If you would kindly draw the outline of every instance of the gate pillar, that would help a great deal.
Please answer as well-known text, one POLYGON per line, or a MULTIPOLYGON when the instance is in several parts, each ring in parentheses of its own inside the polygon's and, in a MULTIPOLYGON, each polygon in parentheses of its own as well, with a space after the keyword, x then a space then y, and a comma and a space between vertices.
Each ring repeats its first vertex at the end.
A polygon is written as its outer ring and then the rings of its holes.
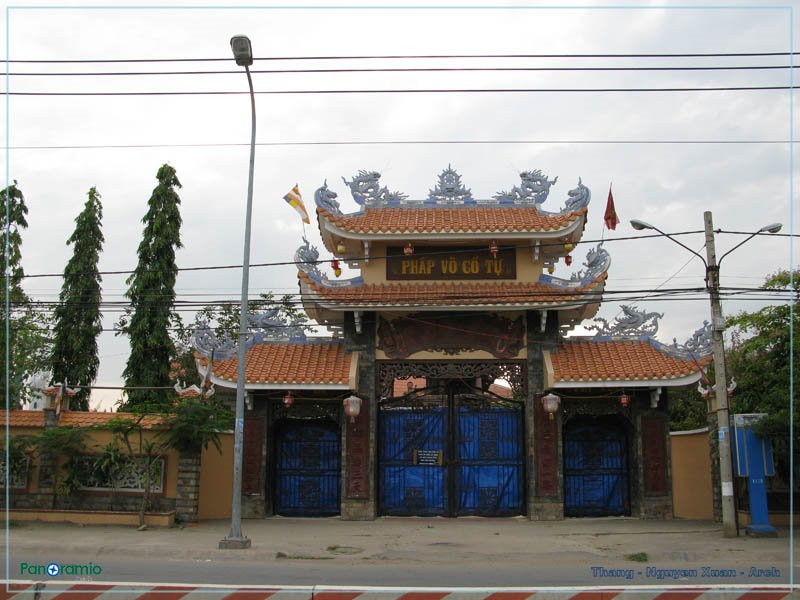
POLYGON ((349 417, 343 418, 342 429, 342 484, 341 519, 346 520, 374 520, 376 515, 375 486, 375 467, 377 416, 376 371, 376 313, 365 313, 361 316, 357 325, 353 312, 345 313, 344 334, 345 347, 349 352, 359 352, 359 368, 356 393, 362 400, 361 413, 352 423, 349 417))
POLYGON ((527 453, 526 458, 528 515, 531 520, 560 520, 564 518, 562 442, 561 429, 562 420, 560 412, 551 420, 549 415, 545 413, 540 400, 544 392, 544 365, 543 350, 557 345, 559 337, 557 318, 547 318, 539 311, 528 311, 526 315, 527 374, 528 381, 525 416, 526 420, 526 441, 527 453))

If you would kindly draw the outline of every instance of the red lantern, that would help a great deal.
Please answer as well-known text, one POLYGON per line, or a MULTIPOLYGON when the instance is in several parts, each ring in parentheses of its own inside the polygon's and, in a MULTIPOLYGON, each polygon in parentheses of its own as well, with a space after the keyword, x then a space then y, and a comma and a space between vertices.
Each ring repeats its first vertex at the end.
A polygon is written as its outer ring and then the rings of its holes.
POLYGON ((338 260, 334 259, 331 263, 331 266, 333 270, 336 277, 340 276, 342 271, 338 260))
POLYGON ((499 250, 496 241, 493 240, 490 244, 489 247, 489 253, 494 257, 498 256, 497 255, 499 250))
POLYGON ((409 256, 413 255, 414 251, 414 247, 412 243, 408 242, 405 246, 403 251, 405 256, 409 256))
POLYGON ((623 408, 627 408, 630 404, 631 400, 630 396, 624 393, 620 396, 619 401, 620 403, 623 408))
POLYGON ((287 392, 283 399, 283 403, 287 408, 291 407, 294 401, 294 399, 290 392, 287 392))
POLYGON ((566 255, 564 260, 566 265, 569 266, 572 264, 572 258, 570 255, 566 255))

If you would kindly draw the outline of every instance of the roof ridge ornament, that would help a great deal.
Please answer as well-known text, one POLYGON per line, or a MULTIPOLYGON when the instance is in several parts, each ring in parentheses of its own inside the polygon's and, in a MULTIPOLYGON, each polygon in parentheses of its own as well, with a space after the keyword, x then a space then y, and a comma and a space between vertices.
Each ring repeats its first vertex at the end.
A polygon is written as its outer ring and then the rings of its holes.
POLYGON ((492 197, 502 204, 526 204, 533 203, 538 205, 544 202, 548 198, 550 187, 556 184, 558 177, 557 175, 554 180, 548 180, 546 174, 545 176, 539 168, 534 170, 524 171, 519 174, 521 182, 520 186, 514 186, 510 192, 502 191, 492 197))
POLYGON ((429 191, 428 200, 433 203, 452 204, 463 204, 473 200, 470 189, 465 188, 461 180, 461 176, 448 164, 447 168, 443 170, 439 176, 437 184, 434 189, 429 191))
POLYGON ((350 188, 353 198, 359 205, 368 207, 378 205, 387 205, 396 204, 408 197, 399 191, 390 192, 386 187, 379 186, 380 173, 376 171, 359 170, 358 174, 352 177, 351 182, 342 177, 343 182, 350 188))
POLYGON ((339 196, 333 190, 328 189, 327 179, 325 179, 323 185, 315 191, 314 197, 317 207, 331 213, 336 216, 341 216, 342 213, 339 202, 335 199, 339 196))
POLYGON ((673 342, 668 348, 674 352, 703 356, 708 355, 712 353, 712 326, 707 320, 703 320, 703 326, 696 330, 687 341, 680 345, 677 342, 676 338, 673 338, 673 342))
POLYGON ((584 326, 588 330, 597 330, 596 337, 624 336, 629 337, 654 337, 658 330, 658 319, 663 318, 663 313, 640 311, 636 307, 628 305, 619 305, 625 315, 615 317, 615 323, 611 324, 604 318, 594 318, 593 322, 599 322, 599 325, 592 325, 584 326))
POLYGON ((576 211, 588 205, 591 199, 591 192, 586 186, 582 184, 582 178, 579 177, 579 181, 577 187, 568 192, 568 198, 563 209, 560 212, 564 214, 576 211))
POLYGON ((611 260, 610 253, 602 247, 604 242, 600 242, 595 248, 590 248, 586 257, 586 262, 582 263, 586 270, 579 270, 571 275, 571 281, 578 281, 582 283, 590 281, 594 279, 609 269, 611 260))

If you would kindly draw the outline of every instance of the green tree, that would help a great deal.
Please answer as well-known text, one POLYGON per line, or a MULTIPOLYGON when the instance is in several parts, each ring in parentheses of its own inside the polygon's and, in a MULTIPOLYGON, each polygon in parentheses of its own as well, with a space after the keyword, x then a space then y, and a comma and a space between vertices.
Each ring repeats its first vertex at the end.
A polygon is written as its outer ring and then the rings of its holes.
MULTIPOLYGON (((759 434, 772 438, 777 470, 788 482, 790 460, 789 449, 790 417, 790 405, 796 398, 800 377, 797 367, 791 370, 791 356, 800 357, 800 336, 795 334, 792 341, 790 334, 790 324, 797 332, 800 325, 800 314, 788 302, 765 307, 755 312, 742 312, 728 319, 727 325, 734 328, 732 335, 732 343, 727 356, 729 374, 735 377, 738 385, 732 399, 732 413, 767 413, 767 417, 757 428, 759 434), (790 393, 790 382, 793 376, 794 399, 790 393)), ((763 289, 782 290, 790 296, 796 306, 800 296, 800 269, 793 272, 781 271, 767 277, 763 289)), ((800 442, 800 417, 795 403, 794 418, 794 442, 795 452, 800 442)), ((795 461, 795 482, 800 474, 799 461, 795 461)))
POLYGON ((2 207, 0 214, 3 284, 0 293, 0 350, 4 353, 0 363, 0 392, 11 408, 18 408, 27 400, 29 392, 28 381, 35 372, 48 370, 49 344, 47 333, 49 319, 46 314, 36 311, 21 285, 24 275, 21 260, 22 230, 28 227, 26 217, 28 211, 24 197, 15 183, 0 192, 0 203, 2 207))
POLYGON ((175 286, 178 270, 175 259, 176 250, 182 246, 180 239, 180 199, 175 189, 181 187, 174 168, 165 164, 157 171, 158 184, 150 197, 148 210, 143 219, 144 227, 143 238, 138 249, 138 265, 128 281, 129 288, 126 294, 131 303, 128 312, 119 322, 120 328, 130 339, 131 353, 123 374, 128 392, 127 406, 148 406, 154 409, 170 405, 175 393, 170 389, 138 389, 170 386, 170 360, 174 353, 174 345, 169 333, 174 317, 175 286))
MULTIPOLYGON (((58 305, 54 312, 54 337, 51 362, 53 380, 89 387, 96 379, 99 363, 97 337, 102 330, 100 306, 102 277, 97 267, 104 240, 101 229, 102 209, 99 192, 93 187, 88 191, 88 199, 83 210, 75 220, 76 227, 66 244, 73 244, 73 255, 66 266, 58 305)), ((89 390, 83 387, 71 401, 71 409, 88 411, 89 390)))

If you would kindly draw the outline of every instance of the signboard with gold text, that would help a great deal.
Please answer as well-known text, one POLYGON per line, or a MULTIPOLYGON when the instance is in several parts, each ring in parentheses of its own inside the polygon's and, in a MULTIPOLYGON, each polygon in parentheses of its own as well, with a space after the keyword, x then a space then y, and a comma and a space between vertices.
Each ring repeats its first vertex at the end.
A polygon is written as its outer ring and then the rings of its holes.
POLYGON ((412 255, 405 255, 403 247, 388 247, 387 252, 387 280, 445 280, 468 279, 516 279, 516 255, 514 247, 500 247, 495 255, 489 252, 489 246, 479 247, 445 247, 425 246, 415 247, 412 255))

